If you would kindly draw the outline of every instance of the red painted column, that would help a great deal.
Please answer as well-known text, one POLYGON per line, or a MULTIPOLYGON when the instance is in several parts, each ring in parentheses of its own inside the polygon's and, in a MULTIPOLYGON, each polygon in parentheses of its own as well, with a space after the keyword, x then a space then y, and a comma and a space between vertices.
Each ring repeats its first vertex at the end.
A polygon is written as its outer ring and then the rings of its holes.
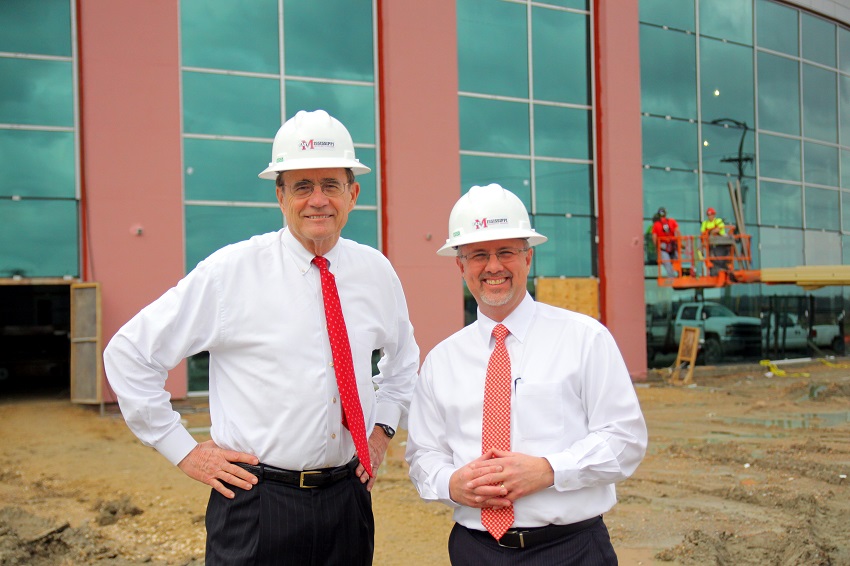
MULTIPOLYGON (((102 323, 104 342, 108 341, 123 323, 177 282, 184 275, 184 247, 180 115, 179 6, 172 0, 90 0, 78 1, 78 45, 80 60, 79 86, 80 98, 81 166, 88 220, 89 262, 87 271, 90 280, 102 283, 102 323)), ((166 388, 175 398, 184 397, 188 388, 185 362, 173 370, 166 388)), ((106 401, 115 400, 107 383, 103 390, 106 401)))
POLYGON ((435 255, 448 236, 448 216, 460 193, 459 123, 457 69, 456 12, 455 2, 424 2, 420 0, 379 0, 379 20, 380 78, 382 123, 385 249, 403 284, 422 358, 440 341, 463 326, 463 284, 455 260, 435 255))
POLYGON ((603 320, 617 341, 633 379, 644 380, 647 372, 643 251, 640 93, 639 16, 637 0, 621 2, 595 0, 596 52, 597 162, 600 223, 600 298, 603 320))

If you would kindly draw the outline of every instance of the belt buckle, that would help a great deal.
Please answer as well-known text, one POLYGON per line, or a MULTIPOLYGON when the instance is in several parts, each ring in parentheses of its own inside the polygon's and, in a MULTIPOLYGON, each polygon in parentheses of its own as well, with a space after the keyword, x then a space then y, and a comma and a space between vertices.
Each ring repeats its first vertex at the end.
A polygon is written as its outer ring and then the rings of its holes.
POLYGON ((501 547, 515 549, 524 549, 525 546, 524 543, 523 531, 515 531, 511 534, 517 534, 519 538, 519 546, 514 546, 503 544, 501 543, 501 539, 499 539, 495 542, 501 547))
POLYGON ((302 471, 300 474, 299 488, 310 489, 318 487, 319 486, 313 486, 305 485, 304 480, 306 475, 322 473, 319 471, 302 471))

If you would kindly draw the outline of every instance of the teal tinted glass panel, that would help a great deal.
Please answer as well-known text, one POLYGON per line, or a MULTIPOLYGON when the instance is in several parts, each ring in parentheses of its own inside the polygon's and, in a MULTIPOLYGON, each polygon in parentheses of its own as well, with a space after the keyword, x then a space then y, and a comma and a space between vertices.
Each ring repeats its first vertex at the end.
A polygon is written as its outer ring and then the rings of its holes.
POLYGON ((760 186, 760 194, 761 224, 767 226, 781 226, 802 228, 802 194, 800 185, 794 185, 761 181, 760 186))
POLYGON ((592 212, 592 171, 590 165, 536 160, 535 167, 536 213, 584 215, 589 216, 592 212))
MULTIPOLYGON (((804 244, 805 264, 822 266, 827 265, 838 265, 841 261, 841 237, 837 232, 818 231, 807 230, 804 234, 804 244)), ((826 289, 822 289, 819 291, 826 291, 826 289)))
POLYGON ((752 125, 754 124, 754 97, 752 48, 724 42, 712 39, 702 38, 700 42, 702 120, 708 122, 720 119, 732 119, 752 125))
POLYGON ((283 226, 283 216, 279 207, 267 208, 215 206, 199 206, 187 205, 185 209, 186 221, 186 271, 190 271, 202 260, 218 249, 230 244, 249 239, 252 236, 278 230, 283 226))
POLYGON ((786 138, 764 134, 759 134, 759 174, 763 177, 796 181, 802 180, 802 169, 801 146, 799 139, 786 138))
POLYGON ((284 0, 284 47, 286 76, 306 76, 349 80, 374 81, 373 49, 372 2, 344 0, 324 0, 319 3, 300 0, 284 0))
POLYGON ((481 99, 461 96, 459 100, 460 112, 460 134, 462 150, 525 155, 530 154, 530 134, 528 110, 528 104, 495 100, 481 99))
POLYGON ((803 254, 803 232, 799 230, 768 228, 760 228, 761 254, 761 267, 766 268, 791 267, 803 265, 804 261, 803 254))
POLYGON ((537 4, 544 4, 564 7, 578 9, 587 10, 589 4, 588 0, 546 0, 542 2, 537 2, 537 4))
POLYGON ((374 148, 369 148, 357 147, 355 151, 357 159, 363 164, 370 168, 371 173, 359 175, 355 178, 361 187, 357 202, 358 205, 366 205, 375 206, 377 203, 377 189, 376 185, 378 176, 377 168, 376 151, 374 148))
POLYGON ((261 202, 275 203, 274 182, 257 178, 258 174, 268 165, 271 154, 271 143, 266 143, 184 138, 184 176, 185 200, 207 200, 261 202))
POLYGON ((839 191, 819 188, 807 187, 805 193, 806 229, 839 230, 840 222, 839 214, 840 208, 840 202, 839 191))
POLYGON ((236 0, 180 0, 180 21, 182 66, 212 68, 261 73, 279 74, 278 35, 278 11, 277 0, 253 0, 249 3, 236 0))
POLYGON ((802 37, 802 58, 836 68, 836 26, 832 23, 801 11, 802 37))
POLYGON ((589 104, 590 97, 588 64, 589 26, 588 17, 583 14, 533 7, 532 12, 533 75, 534 99, 579 104, 589 104))
POLYGON ((378 231, 377 216, 377 212, 373 210, 363 210, 355 209, 350 214, 346 225, 342 231, 342 236, 368 246, 379 249, 377 235, 378 231))
MULTIPOLYGON (((374 144, 376 139, 375 128, 375 94, 373 86, 347 85, 288 80, 285 84, 286 96, 286 111, 287 117, 293 116, 300 110, 312 111, 318 109, 323 109, 344 124, 355 143, 374 144)), ((373 169, 374 164, 366 164, 373 169)))
POLYGON ((74 134, 70 132, 55 132, 0 129, 0 198, 14 195, 25 196, 74 198, 76 194, 74 143, 74 134))
POLYGON ((748 0, 699 0, 700 34, 748 45, 752 45, 752 29, 753 25, 752 2, 748 0))
POLYGON ((0 52, 24 53, 70 57, 72 53, 71 44, 71 17, 69 0, 3 0, 0 4, 0 26, 4 30, 0 36, 0 52))
POLYGON ((236 136, 271 138, 280 126, 280 82, 275 79, 223 75, 192 72, 183 72, 183 102, 184 132, 189 133, 236 136))
POLYGON ((830 142, 837 142, 837 94, 836 73, 804 63, 803 68, 803 118, 804 136, 830 142))
POLYGON ((846 73, 850 73, 850 30, 840 27, 838 29, 839 53, 839 69, 846 73))
POLYGON ((759 128, 776 132, 796 135, 800 135, 799 65, 798 61, 759 52, 758 57, 758 106, 759 128))
MULTIPOLYGON (((718 216, 724 220, 727 225, 735 225, 737 222, 731 202, 729 187, 729 183, 735 184, 736 177, 732 176, 705 174, 703 178, 703 214, 708 207, 714 208, 718 216)), ((743 203, 745 226, 751 226, 756 224, 757 216, 757 211, 755 195, 755 178, 745 177, 742 181, 741 193, 743 203)))
POLYGON ((461 193, 465 193, 472 185, 485 186, 492 183, 496 183, 511 191, 521 199, 528 210, 531 210, 531 185, 530 160, 480 156, 461 155, 461 193))
POLYGON ((715 124, 704 124, 702 129, 703 141, 701 145, 704 171, 720 173, 729 173, 736 176, 754 173, 753 157, 755 153, 754 142, 754 134, 749 127, 740 127, 729 121, 722 120, 715 124))
POLYGON ((459 91, 528 98, 528 43, 526 6, 522 4, 492 0, 457 0, 458 75, 459 91))
POLYGON ((61 277, 66 275, 79 276, 78 245, 77 201, 72 200, 25 200, 16 201, 0 199, 0 277, 4 278, 19 275, 23 277, 61 277))
POLYGON ((593 275, 591 220, 585 217, 576 217, 568 218, 561 216, 536 215, 533 221, 535 229, 549 238, 545 244, 534 247, 534 255, 535 275, 540 276, 553 276, 588 277, 593 275))
POLYGON ((539 105, 534 105, 534 124, 535 154, 539 156, 584 159, 590 159, 590 149, 591 129, 590 124, 591 114, 589 110, 539 105))
MULTIPOLYGON (((841 186, 845 188, 850 188, 850 151, 844 150, 842 149, 840 152, 841 166, 841 186)), ((848 222, 850 222, 850 217, 848 217, 848 222)))
POLYGON ((839 170, 838 165, 839 157, 837 148, 809 142, 804 142, 804 180, 808 183, 812 183, 837 187, 839 184, 839 170))
POLYGON ((640 29, 641 101, 641 108, 643 112, 665 116, 693 119, 697 118, 696 75, 696 51, 694 35, 642 25, 640 29))
MULTIPOLYGON (((850 231, 850 191, 841 191, 841 205, 843 228, 844 232, 850 231)), ((846 238, 844 242, 845 256, 845 263, 847 263, 846 257, 850 251, 847 244, 846 238)))
POLYGON ((644 116, 642 120, 643 163, 647 165, 684 169, 696 170, 698 159, 698 140, 696 124, 684 121, 644 116))
POLYGON ((640 21, 661 26, 666 26, 677 29, 695 31, 695 5, 693 0, 679 0, 675 2, 670 2, 670 0, 639 0, 639 15, 640 21))
POLYGON ((757 0, 756 4, 757 22, 757 44, 761 47, 795 56, 798 55, 799 38, 798 25, 798 11, 778 3, 768 0, 757 0))
POLYGON ((838 74, 839 88, 839 138, 841 145, 850 146, 850 77, 838 74))
POLYGON ((850 263, 850 236, 842 236, 842 263, 846 265, 850 263))
POLYGON ((9 58, 0 58, 0 123, 26 124, 67 127, 72 127, 74 123, 73 110, 74 99, 73 90, 72 63, 64 61, 36 60, 9 58))
POLYGON ((673 217, 678 221, 699 218, 699 179, 697 174, 691 171, 666 171, 662 169, 643 169, 643 189, 644 217, 650 218, 655 214, 659 207, 665 207, 669 216, 673 217))

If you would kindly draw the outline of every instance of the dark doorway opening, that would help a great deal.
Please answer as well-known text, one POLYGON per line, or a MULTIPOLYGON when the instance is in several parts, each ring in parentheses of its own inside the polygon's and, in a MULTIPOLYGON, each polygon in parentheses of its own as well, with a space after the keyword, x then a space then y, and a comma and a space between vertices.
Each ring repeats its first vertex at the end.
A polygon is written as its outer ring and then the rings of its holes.
POLYGON ((0 397, 23 396, 50 396, 66 394, 70 391, 70 294, 68 285, 0 285, 0 397))

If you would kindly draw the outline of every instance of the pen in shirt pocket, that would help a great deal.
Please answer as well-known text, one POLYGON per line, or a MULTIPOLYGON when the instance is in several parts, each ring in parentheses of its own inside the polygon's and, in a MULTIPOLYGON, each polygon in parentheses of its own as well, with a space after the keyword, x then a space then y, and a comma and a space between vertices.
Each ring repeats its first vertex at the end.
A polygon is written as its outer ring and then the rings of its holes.
POLYGON ((516 394, 519 383, 522 379, 521 377, 517 377, 514 381, 514 391, 516 394))

